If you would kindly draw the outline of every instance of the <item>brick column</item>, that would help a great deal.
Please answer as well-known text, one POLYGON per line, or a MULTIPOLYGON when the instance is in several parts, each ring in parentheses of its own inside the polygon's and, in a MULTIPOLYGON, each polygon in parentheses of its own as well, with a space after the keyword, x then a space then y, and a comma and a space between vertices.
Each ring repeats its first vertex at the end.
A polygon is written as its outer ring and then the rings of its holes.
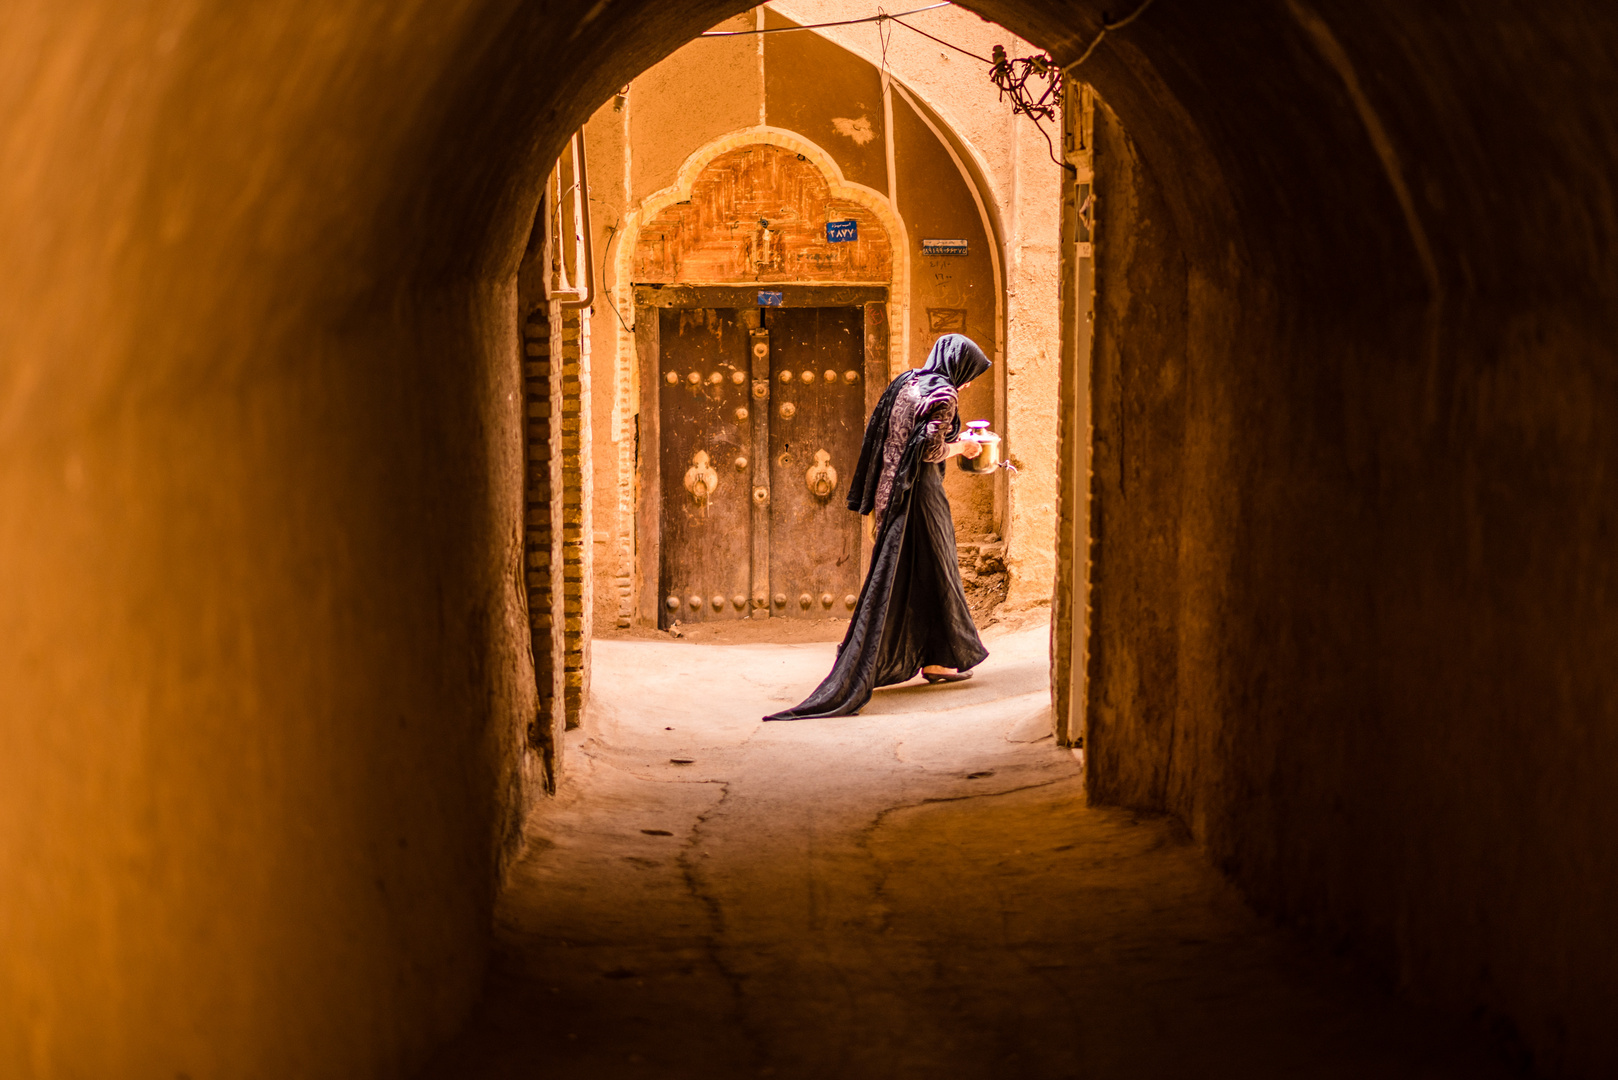
POLYGON ((590 338, 588 314, 575 309, 563 312, 561 342, 561 449, 562 563, 564 606, 564 712, 566 728, 577 728, 589 687, 589 643, 592 633, 593 613, 590 592, 593 570, 593 555, 590 396, 590 338))
POLYGON ((538 715, 529 730, 529 745, 543 757, 546 788, 553 792, 559 772, 565 708, 564 622, 557 601, 563 594, 563 519, 562 499, 564 456, 562 425, 556 422, 562 414, 562 378, 555 377, 552 328, 561 322, 559 305, 545 302, 527 314, 523 324, 526 435, 525 522, 525 578, 535 674, 539 700, 538 715))

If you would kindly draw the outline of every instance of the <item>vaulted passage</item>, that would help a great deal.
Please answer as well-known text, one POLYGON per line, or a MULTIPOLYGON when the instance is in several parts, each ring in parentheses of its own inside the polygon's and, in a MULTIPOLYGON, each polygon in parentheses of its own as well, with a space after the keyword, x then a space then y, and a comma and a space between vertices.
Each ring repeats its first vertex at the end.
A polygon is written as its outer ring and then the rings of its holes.
MULTIPOLYGON (((501 886, 536 871, 524 832, 623 820, 612 799, 676 799, 661 777, 605 781, 651 743, 561 733, 587 698, 588 491, 565 439, 589 417, 568 368, 590 322, 533 293, 533 223, 563 144, 629 81, 746 5, 739 1, 14 0, 0 13, 0 1076, 67 1077, 403 1077, 419 1072, 467 1024, 485 987, 501 886)), ((1096 0, 983 0, 970 6, 1047 50, 1095 92, 1092 202, 1064 183, 1070 237, 1093 212, 1092 266, 1064 268, 1048 687, 1060 738, 1084 739, 1082 785, 1051 748, 1049 787, 892 811, 851 850, 848 819, 827 827, 849 873, 827 889, 873 957, 934 966, 916 1025, 980 1014, 960 973, 898 942, 983 941, 945 922, 927 898, 945 886, 906 852, 936 851, 941 868, 1002 851, 1006 828, 1036 833, 1027 906, 988 892, 1014 862, 962 892, 962 909, 1049 943, 1089 983, 988 948, 972 955, 1034 1013, 992 1013, 1009 1032, 1053 1006, 1029 987, 1106 996, 1135 958, 1086 952, 1087 857, 1126 850, 1142 876, 1174 881, 1187 920, 1131 924, 1151 956, 1325 947, 1381 989, 1302 981, 1338 1017, 1370 1016, 1395 1050, 1401 1022, 1378 992, 1434 1012, 1474 1049, 1550 1077, 1618 1074, 1618 20, 1597 0, 1492 1, 1445 13, 1393 0, 1160 0, 1090 51, 1107 12, 1096 0), (886 874, 897 939, 880 934, 869 882, 886 874)), ((882 762, 899 785, 951 798, 978 749, 1017 770, 1044 751, 987 722, 943 746, 937 716, 869 728, 872 755, 908 732, 945 766, 936 777, 882 762)), ((702 955, 691 959, 735 995, 736 958, 696 865, 644 878, 682 889, 702 955)), ((986 1028, 962 1025, 962 1061, 1004 1063, 986 1028)), ((764 782, 763 743, 720 762, 740 784, 764 782)), ((697 836, 719 846, 742 818, 707 817, 697 836)), ((589 992, 630 1008, 634 977, 589 992)), ((660 838, 599 837, 602 858, 660 838)), ((758 1037, 752 1013, 726 1013, 724 1029, 758 1037)), ((1045 1042, 1053 1076, 1080 1052, 1045 1042)))

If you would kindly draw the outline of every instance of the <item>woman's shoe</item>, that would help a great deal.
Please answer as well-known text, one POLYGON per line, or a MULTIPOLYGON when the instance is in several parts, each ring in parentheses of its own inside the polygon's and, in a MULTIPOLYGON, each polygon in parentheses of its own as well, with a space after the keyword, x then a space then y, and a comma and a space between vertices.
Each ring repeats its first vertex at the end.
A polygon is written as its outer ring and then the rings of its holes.
POLYGON ((923 670, 922 674, 925 680, 929 683, 955 682, 964 681, 972 677, 972 671, 964 671, 932 673, 923 670))

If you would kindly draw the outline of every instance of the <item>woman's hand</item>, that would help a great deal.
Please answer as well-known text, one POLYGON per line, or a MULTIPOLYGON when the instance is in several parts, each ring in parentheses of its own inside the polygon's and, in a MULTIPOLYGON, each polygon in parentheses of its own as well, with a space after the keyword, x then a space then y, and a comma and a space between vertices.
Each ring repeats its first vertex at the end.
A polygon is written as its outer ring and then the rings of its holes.
POLYGON ((982 452, 982 444, 975 440, 968 439, 946 444, 947 456, 962 456, 969 459, 974 458, 982 452))

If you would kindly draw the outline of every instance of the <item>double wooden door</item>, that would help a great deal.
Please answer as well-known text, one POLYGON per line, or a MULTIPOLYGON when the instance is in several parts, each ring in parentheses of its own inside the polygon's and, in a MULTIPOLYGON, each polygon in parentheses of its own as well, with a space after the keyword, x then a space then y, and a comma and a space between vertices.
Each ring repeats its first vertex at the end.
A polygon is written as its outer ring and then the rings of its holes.
POLYGON ((863 314, 860 307, 734 308, 668 308, 658 309, 658 411, 661 518, 659 586, 661 624, 771 617, 818 619, 849 616, 861 583, 860 518, 846 508, 846 495, 863 436, 865 393, 863 314))

